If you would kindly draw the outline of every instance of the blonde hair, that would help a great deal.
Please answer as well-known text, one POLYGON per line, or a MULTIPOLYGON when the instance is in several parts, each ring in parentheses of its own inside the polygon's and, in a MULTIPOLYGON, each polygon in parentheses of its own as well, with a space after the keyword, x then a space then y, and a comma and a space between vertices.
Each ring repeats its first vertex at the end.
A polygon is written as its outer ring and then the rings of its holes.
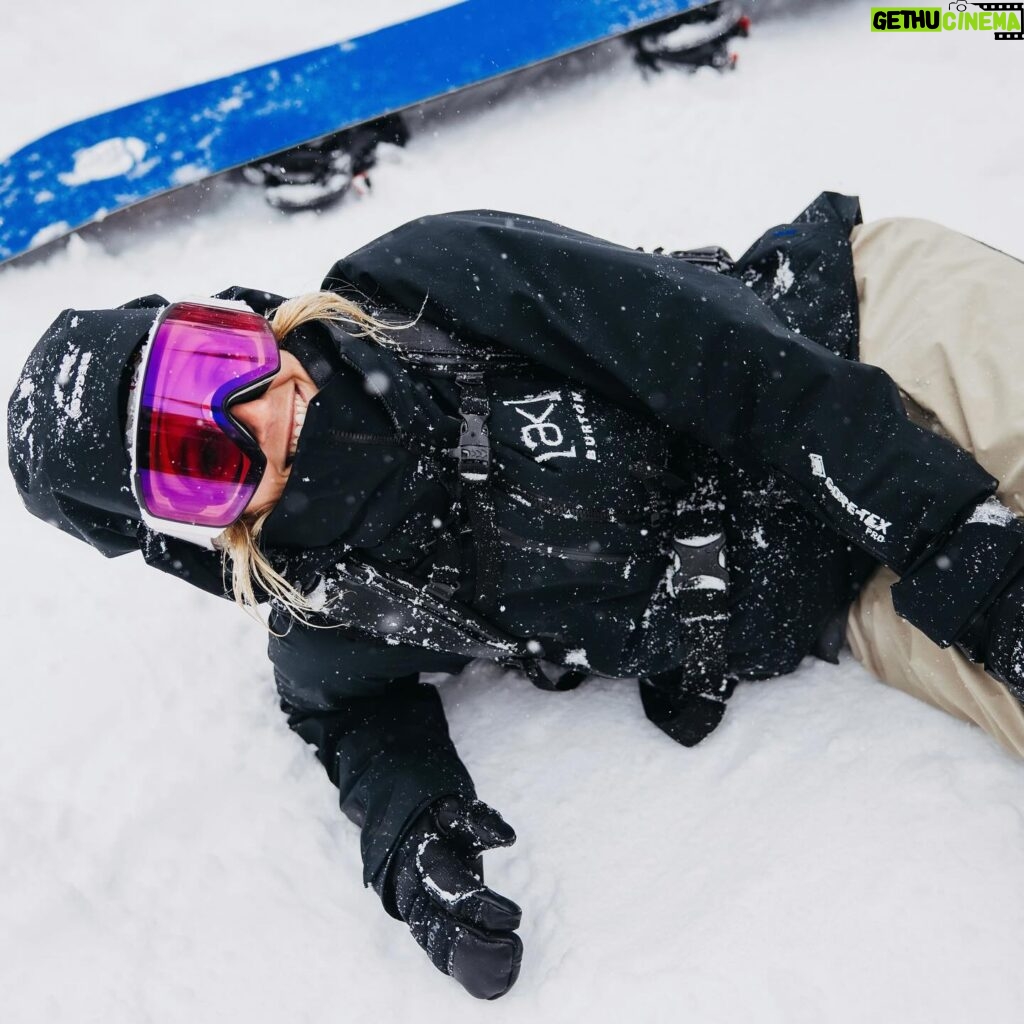
MULTIPOLYGON (((270 505, 259 509, 249 510, 237 521, 225 529, 214 543, 223 553, 225 578, 230 568, 231 588, 236 604, 258 618, 255 608, 259 603, 256 588, 275 599, 296 617, 309 624, 308 614, 314 610, 311 602, 271 564, 259 542, 261 531, 274 506, 270 505)), ((352 335, 387 343, 387 331, 404 329, 413 325, 418 317, 407 323, 387 323, 365 311, 355 302, 332 292, 321 291, 302 295, 285 301, 272 314, 269 323, 278 342, 303 324, 319 320, 339 323, 352 335)))

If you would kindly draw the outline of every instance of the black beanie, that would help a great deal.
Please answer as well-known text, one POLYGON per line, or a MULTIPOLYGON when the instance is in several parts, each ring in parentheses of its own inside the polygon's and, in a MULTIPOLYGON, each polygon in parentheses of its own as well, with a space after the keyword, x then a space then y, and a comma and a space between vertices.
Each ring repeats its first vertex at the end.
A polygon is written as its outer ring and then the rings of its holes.
MULTIPOLYGON (((58 317, 31 351, 8 406, 8 461, 20 495, 30 512, 111 557, 138 550, 149 564, 218 596, 228 596, 219 553, 183 540, 151 531, 143 522, 131 485, 125 426, 129 372, 133 357, 167 300, 152 294, 113 310, 65 311, 58 317)), ((245 301, 263 316, 283 301, 281 295, 234 286, 216 297, 245 301)), ((320 351, 321 367, 328 376, 327 353, 320 351)))
POLYGON ((133 495, 124 430, 124 382, 133 354, 146 338, 165 299, 153 295, 117 309, 62 312, 32 350, 8 405, 8 462, 24 504, 34 515, 89 543, 110 558, 138 548, 139 509, 133 495))

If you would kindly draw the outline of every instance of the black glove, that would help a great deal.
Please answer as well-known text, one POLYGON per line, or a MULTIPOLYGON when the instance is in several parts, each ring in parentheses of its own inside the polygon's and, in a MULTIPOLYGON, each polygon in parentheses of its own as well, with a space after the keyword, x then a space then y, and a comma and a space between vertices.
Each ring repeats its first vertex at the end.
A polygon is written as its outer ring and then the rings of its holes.
POLYGON ((471 995, 483 999, 497 999, 511 988, 519 975, 523 946, 514 930, 520 925, 521 908, 483 884, 481 851, 511 845, 517 836, 497 811, 479 800, 447 795, 434 803, 416 818, 395 852, 385 878, 375 888, 387 909, 405 922, 436 968, 456 979, 471 995))
POLYGON ((955 646, 972 661, 981 663, 989 674, 1006 685, 1018 701, 1024 702, 1024 572, 1022 572, 997 596, 989 608, 973 619, 968 628, 957 640, 955 646))
POLYGON ((994 497, 978 504, 937 550, 930 553, 892 587, 894 610, 940 646, 953 645, 970 660, 982 664, 989 673, 1008 686, 1018 699, 1024 701, 1024 615, 1021 610, 1024 593, 1024 522, 994 497))

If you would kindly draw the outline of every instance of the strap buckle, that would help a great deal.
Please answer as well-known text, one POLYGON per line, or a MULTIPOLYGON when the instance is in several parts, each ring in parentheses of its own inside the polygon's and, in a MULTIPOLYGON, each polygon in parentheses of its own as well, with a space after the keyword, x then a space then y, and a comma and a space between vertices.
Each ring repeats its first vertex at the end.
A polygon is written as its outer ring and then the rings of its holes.
POLYGON ((423 589, 425 593, 441 601, 448 602, 452 600, 456 592, 457 588, 453 583, 432 579, 427 582, 423 589))
POLYGON ((459 474, 462 480, 475 483, 487 480, 490 474, 491 454, 488 430, 486 424, 487 415, 463 411, 458 450, 459 474))
POLYGON ((722 246, 710 245, 692 249, 671 251, 668 255, 698 266, 702 266, 720 273, 729 273, 734 269, 735 263, 729 254, 722 246))

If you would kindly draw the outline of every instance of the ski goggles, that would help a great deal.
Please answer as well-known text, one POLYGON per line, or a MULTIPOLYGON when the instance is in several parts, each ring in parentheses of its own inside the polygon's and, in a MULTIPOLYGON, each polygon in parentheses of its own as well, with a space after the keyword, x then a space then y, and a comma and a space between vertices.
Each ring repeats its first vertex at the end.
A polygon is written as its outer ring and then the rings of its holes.
POLYGON ((267 460, 256 441, 231 414, 231 405, 257 397, 268 386, 281 367, 280 351, 268 322, 243 303, 205 300, 177 302, 165 308, 154 324, 144 350, 129 404, 129 439, 135 495, 147 525, 156 531, 210 546, 214 537, 241 516, 258 488, 267 460))

